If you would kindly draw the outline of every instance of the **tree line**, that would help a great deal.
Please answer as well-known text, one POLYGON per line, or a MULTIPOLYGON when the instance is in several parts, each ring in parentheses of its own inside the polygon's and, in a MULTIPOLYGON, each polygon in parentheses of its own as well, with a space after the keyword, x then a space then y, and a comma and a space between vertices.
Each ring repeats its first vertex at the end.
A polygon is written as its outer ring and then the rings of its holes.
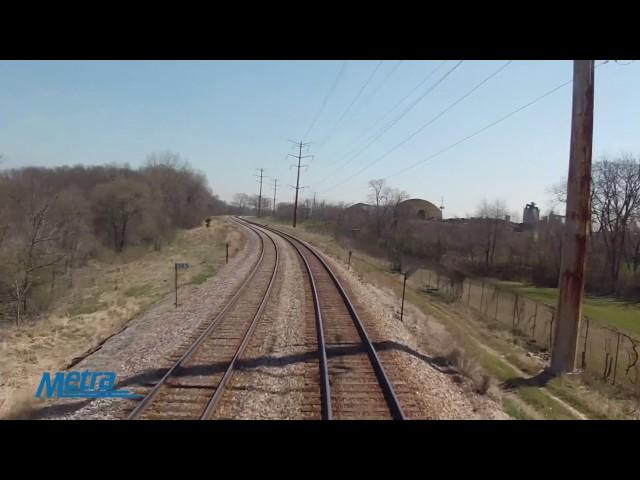
POLYGON ((205 176, 194 170, 178 154, 165 152, 151 154, 141 168, 135 169, 125 165, 85 166, 80 165, 51 168, 30 167, 0 170, 0 314, 14 318, 19 324, 21 317, 44 308, 46 302, 41 299, 45 290, 53 290, 57 277, 64 277, 71 286, 73 279, 73 270, 106 250, 118 255, 131 246, 160 249, 172 239, 178 229, 191 228, 200 224, 206 216, 226 212, 226 204, 210 191, 205 176))
MULTIPOLYGON (((498 199, 484 200, 476 206, 474 213, 464 218, 441 221, 426 221, 415 218, 402 218, 398 213, 398 204, 409 197, 406 192, 392 188, 382 180, 370 180, 369 185, 368 207, 364 208, 350 207, 343 203, 314 202, 310 199, 303 200, 297 209, 300 221, 313 220, 315 228, 321 228, 374 255, 386 257, 394 268, 399 269, 409 261, 428 262, 461 274, 491 276, 509 280, 529 282, 540 286, 557 287, 560 269, 566 179, 549 189, 555 201, 555 208, 545 212, 546 221, 539 221, 533 229, 515 221, 519 215, 510 211, 505 202, 498 199)), ((586 288, 589 293, 611 295, 640 301, 640 160, 631 154, 623 154, 614 158, 602 157, 592 165, 592 218, 589 244, 586 288)), ((256 214, 257 197, 240 194, 234 197, 233 207, 247 214, 256 214)), ((278 203, 275 213, 276 218, 289 222, 292 217, 293 204, 278 203)), ((272 204, 267 209, 263 202, 262 215, 271 215, 272 204)))

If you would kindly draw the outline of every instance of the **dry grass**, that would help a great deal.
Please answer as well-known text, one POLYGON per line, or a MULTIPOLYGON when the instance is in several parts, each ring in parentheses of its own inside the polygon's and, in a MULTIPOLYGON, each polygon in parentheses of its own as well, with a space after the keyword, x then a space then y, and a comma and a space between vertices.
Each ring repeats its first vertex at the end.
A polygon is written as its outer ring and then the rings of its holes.
POLYGON ((43 371, 65 369, 72 360, 98 345, 108 337, 122 329, 129 321, 150 305, 172 293, 174 286, 174 262, 189 262, 192 268, 179 273, 179 285, 200 282, 214 274, 225 261, 225 243, 230 242, 230 255, 234 256, 242 246, 242 236, 221 219, 214 219, 210 228, 199 227, 179 234, 174 242, 159 252, 144 252, 137 259, 110 264, 94 260, 76 272, 73 288, 59 292, 48 313, 42 318, 25 324, 19 328, 8 324, 0 325, 0 418, 26 411, 35 401, 34 394, 43 371))

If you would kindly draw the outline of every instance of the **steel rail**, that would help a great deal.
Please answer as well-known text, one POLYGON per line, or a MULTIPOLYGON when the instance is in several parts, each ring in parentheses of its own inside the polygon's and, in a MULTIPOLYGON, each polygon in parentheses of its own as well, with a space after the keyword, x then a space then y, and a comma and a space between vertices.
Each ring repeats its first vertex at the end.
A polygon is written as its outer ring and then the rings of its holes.
MULTIPOLYGON (((262 264, 265 254, 265 246, 263 237, 253 229, 233 218, 234 222, 248 230, 257 234, 260 241, 260 255, 252 269, 231 299, 215 317, 210 324, 154 386, 151 390, 138 404, 128 417, 128 420, 136 420, 150 406, 162 387, 177 369, 193 355, 224 317, 229 310, 235 305, 242 294, 244 294, 247 286, 255 276, 262 264)), ((278 258, 277 246, 276 248, 276 261, 278 258)), ((267 293, 270 293, 271 282, 267 293)), ((263 307, 261 303, 260 314, 263 307)), ((275 268, 277 270, 277 260, 275 268)), ((275 276, 273 274, 272 281, 275 276)))
MULTIPOLYGON (((333 419, 331 400, 329 376, 322 316, 317 286, 309 264, 297 245, 286 238, 280 237, 292 245, 299 255, 305 265, 305 269, 311 286, 311 290, 314 302, 314 308, 316 332, 318 347, 320 374, 321 404, 321 415, 322 419, 329 420, 333 419)), ((248 224, 253 223, 245 220, 248 224)), ((277 235, 277 232, 272 232, 277 235)))
MULTIPOLYGON (((294 236, 269 226, 256 223, 245 220, 248 223, 264 228, 286 239, 293 245, 293 242, 297 242, 306 248, 320 263, 329 275, 341 296, 358 332, 362 342, 364 345, 392 416, 395 420, 402 420, 406 419, 391 382, 387 375, 376 351, 356 310, 342 285, 333 271, 318 252, 306 242, 297 238, 294 236)), ((304 260, 305 265, 310 276, 312 276, 308 263, 298 248, 296 249, 304 260)), ((319 309, 319 303, 316 290, 314 297, 314 301, 319 309)))
MULTIPOLYGON (((273 243, 275 251, 275 259, 274 268, 266 291, 260 305, 245 334, 242 341, 235 354, 228 366, 223 377, 218 385, 214 394, 208 403, 200 419, 205 420, 210 419, 219 403, 225 388, 233 373, 237 360, 242 356, 261 317, 271 293, 277 275, 279 263, 279 251, 275 241, 268 234, 263 234, 273 243)), ((252 229, 257 230, 254 226, 252 229)))

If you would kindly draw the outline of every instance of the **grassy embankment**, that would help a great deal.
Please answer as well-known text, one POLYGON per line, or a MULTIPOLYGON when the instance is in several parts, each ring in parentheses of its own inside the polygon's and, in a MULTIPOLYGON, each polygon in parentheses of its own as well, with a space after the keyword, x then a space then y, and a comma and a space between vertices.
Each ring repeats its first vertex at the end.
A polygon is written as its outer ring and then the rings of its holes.
POLYGON ((173 242, 158 251, 131 251, 119 256, 114 255, 102 261, 94 260, 74 272, 73 286, 61 285, 54 293, 54 299, 48 311, 18 327, 7 323, 0 325, 0 418, 21 402, 33 398, 37 384, 43 371, 63 369, 75 358, 94 348, 111 335, 125 327, 131 319, 156 302, 172 295, 174 290, 174 262, 188 262, 190 269, 179 271, 179 286, 202 283, 215 274, 225 261, 225 242, 231 240, 231 255, 240 246, 240 236, 221 218, 215 218, 209 229, 201 227, 179 233, 173 242))

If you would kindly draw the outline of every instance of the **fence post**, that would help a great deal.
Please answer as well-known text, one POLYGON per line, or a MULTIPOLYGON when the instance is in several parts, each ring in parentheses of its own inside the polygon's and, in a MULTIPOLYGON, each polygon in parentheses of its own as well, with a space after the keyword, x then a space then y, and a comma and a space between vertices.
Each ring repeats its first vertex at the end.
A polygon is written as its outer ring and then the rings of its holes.
POLYGON ((515 344, 515 322, 516 314, 518 307, 518 303, 519 297, 516 293, 515 297, 513 313, 512 324, 512 339, 515 344))
POLYGON ((472 284, 471 280, 467 278, 468 290, 467 300, 467 304, 470 305, 470 298, 471 284, 472 284))
POLYGON ((532 332, 532 338, 535 342, 535 333, 537 320, 538 302, 535 302, 535 307, 533 323, 532 332))
POLYGON ((229 244, 227 241, 226 246, 226 264, 228 264, 229 258, 229 244))
POLYGON ((617 332, 617 342, 615 358, 614 365, 614 370, 613 374, 612 385, 615 385, 616 379, 617 370, 618 358, 619 353, 620 339, 621 335, 620 332, 617 332))
POLYGON ((553 331, 555 319, 555 309, 552 309, 552 315, 550 327, 549 338, 549 349, 551 350, 553 346, 553 331))
POLYGON ((495 290, 496 294, 495 307, 494 320, 497 321, 497 317, 499 300, 499 296, 500 290, 497 289, 495 290))
POLYGON ((483 279, 482 281, 482 287, 481 296, 480 309, 481 314, 482 312, 483 301, 484 295, 485 283, 483 279))
POLYGON ((588 317, 584 317, 585 323, 585 336, 584 340, 583 351, 581 357, 581 367, 583 370, 586 369, 586 357, 587 347, 589 328, 589 319, 588 317))

